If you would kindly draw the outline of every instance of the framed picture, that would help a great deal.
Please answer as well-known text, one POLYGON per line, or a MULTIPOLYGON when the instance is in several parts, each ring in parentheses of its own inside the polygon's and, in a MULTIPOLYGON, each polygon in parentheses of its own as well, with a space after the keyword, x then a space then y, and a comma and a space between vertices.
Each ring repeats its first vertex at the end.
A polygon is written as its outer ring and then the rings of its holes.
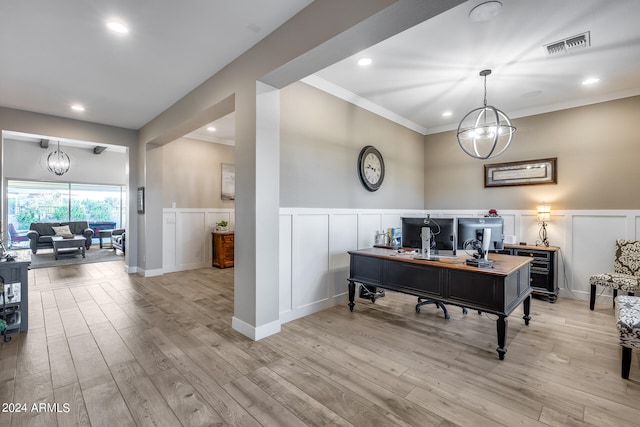
POLYGON ((544 159, 484 165, 484 187, 490 187, 542 184, 557 184, 557 158, 544 159))
POLYGON ((231 201, 235 200, 235 164, 226 164, 222 163, 221 166, 222 175, 221 178, 221 199, 227 201, 231 201))
POLYGON ((137 212, 142 215, 145 211, 145 200, 144 187, 138 187, 137 192, 137 212))

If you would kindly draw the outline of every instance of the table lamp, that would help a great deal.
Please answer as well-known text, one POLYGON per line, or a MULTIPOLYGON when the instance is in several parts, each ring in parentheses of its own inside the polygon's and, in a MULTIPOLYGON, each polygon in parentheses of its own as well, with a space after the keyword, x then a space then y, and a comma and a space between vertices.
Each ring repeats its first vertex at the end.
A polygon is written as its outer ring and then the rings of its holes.
POLYGON ((543 201, 542 205, 537 206, 537 218, 541 227, 539 233, 540 239, 536 241, 536 246, 549 246, 549 243, 547 235, 547 223, 550 219, 551 205, 544 202, 543 201))

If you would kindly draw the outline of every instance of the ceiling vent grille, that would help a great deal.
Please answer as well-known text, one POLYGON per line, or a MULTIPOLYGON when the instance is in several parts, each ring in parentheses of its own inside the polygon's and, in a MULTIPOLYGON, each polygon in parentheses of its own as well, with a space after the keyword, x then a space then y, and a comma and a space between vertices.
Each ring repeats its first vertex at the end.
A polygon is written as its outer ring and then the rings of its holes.
POLYGON ((581 49, 590 46, 590 33, 588 30, 587 32, 580 34, 558 41, 548 44, 544 45, 545 50, 548 56, 555 56, 561 54, 565 54, 577 49, 581 49))

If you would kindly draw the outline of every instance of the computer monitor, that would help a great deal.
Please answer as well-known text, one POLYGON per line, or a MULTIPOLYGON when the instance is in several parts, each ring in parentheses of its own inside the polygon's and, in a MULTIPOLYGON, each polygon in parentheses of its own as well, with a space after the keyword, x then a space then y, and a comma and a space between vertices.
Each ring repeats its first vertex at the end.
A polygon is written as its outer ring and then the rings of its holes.
POLYGON ((402 217, 402 247, 408 248, 421 249, 422 245, 421 233, 423 227, 429 227, 431 234, 431 253, 437 255, 456 255, 456 222, 455 218, 442 218, 402 217))
POLYGON ((457 223, 457 248, 460 250, 471 249, 470 246, 465 249, 465 242, 475 238, 478 242, 482 241, 483 231, 486 228, 491 229, 491 241, 489 246, 489 250, 499 250, 504 249, 504 222, 502 217, 483 217, 479 218, 476 217, 472 218, 458 218, 457 223))

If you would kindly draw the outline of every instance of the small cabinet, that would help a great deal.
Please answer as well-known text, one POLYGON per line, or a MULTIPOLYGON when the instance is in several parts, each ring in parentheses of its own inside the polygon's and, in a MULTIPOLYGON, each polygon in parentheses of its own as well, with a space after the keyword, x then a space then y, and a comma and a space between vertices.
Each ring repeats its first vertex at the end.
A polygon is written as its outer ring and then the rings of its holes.
POLYGON ((212 266, 220 268, 234 267, 234 232, 212 232, 212 266))
POLYGON ((2 319, 8 324, 6 329, 2 334, 7 342, 9 339, 6 335, 14 333, 25 332, 28 330, 28 267, 30 263, 30 255, 20 257, 15 260, 7 261, 4 257, 0 263, 0 286, 2 286, 2 292, 0 292, 0 319, 2 319))
POLYGON ((505 245, 505 250, 509 250, 512 255, 530 257, 531 261, 530 277, 532 292, 533 295, 545 300, 552 302, 557 300, 559 290, 558 283, 558 271, 557 258, 560 247, 550 246, 535 246, 513 245, 505 245))

